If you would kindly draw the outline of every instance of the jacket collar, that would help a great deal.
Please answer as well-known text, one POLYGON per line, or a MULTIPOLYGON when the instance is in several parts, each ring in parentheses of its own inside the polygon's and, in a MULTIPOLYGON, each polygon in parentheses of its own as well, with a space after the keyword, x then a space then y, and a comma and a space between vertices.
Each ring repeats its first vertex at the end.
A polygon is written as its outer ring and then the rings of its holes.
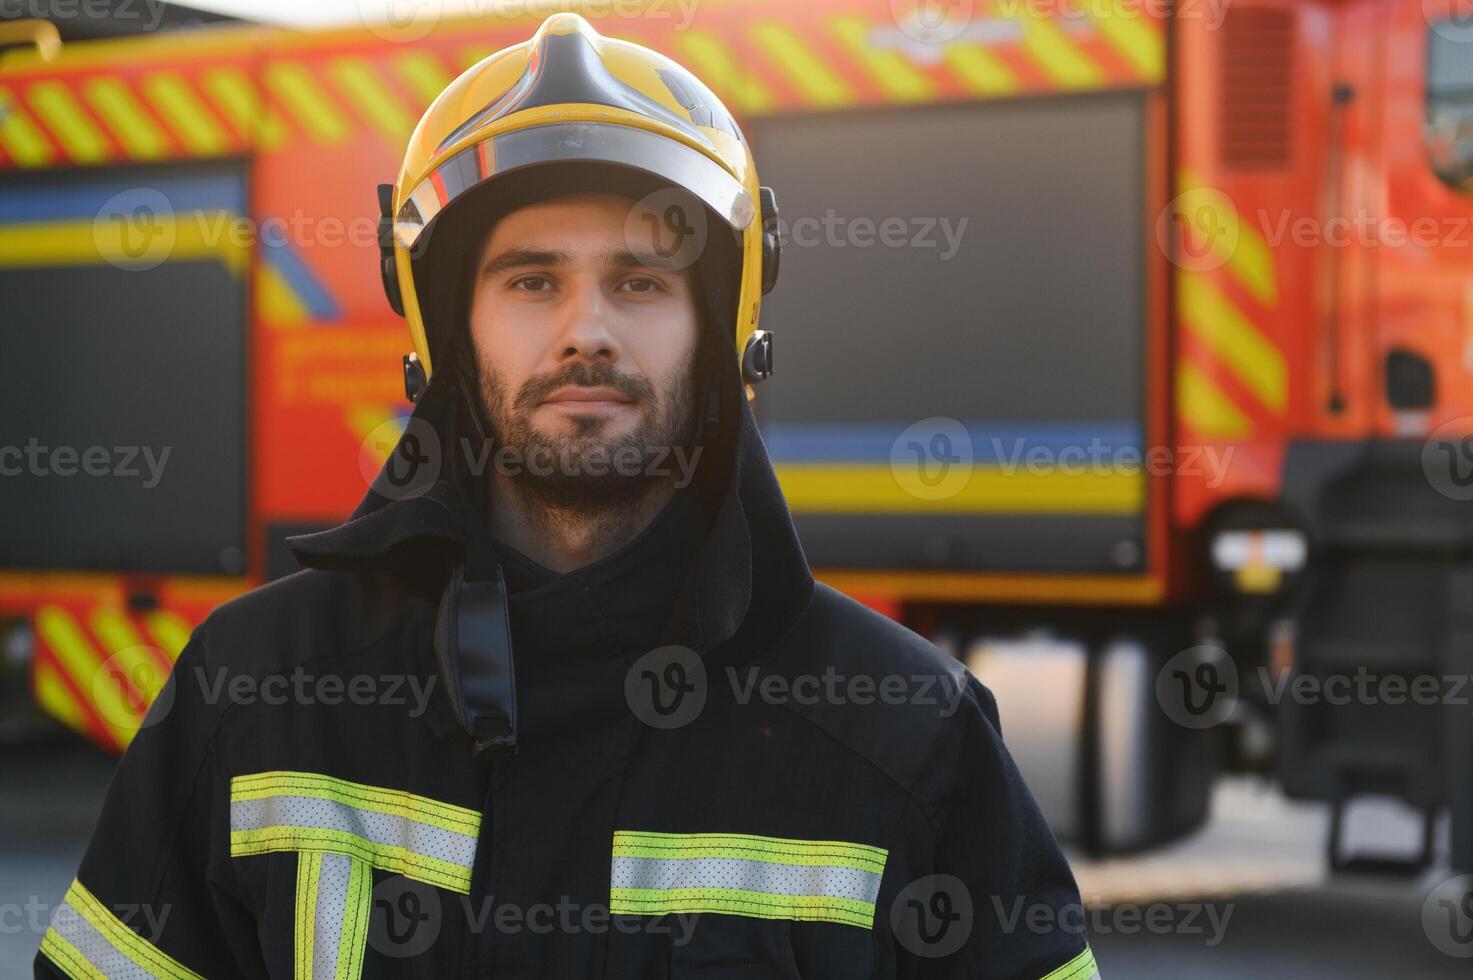
MULTIPOLYGON (((710 657, 721 647, 720 659, 745 660, 781 636, 803 611, 813 591, 813 579, 755 421, 734 359, 722 359, 721 398, 724 424, 713 427, 698 464, 696 480, 709 523, 708 533, 678 602, 671 642, 681 642, 710 657)), ((470 522, 484 519, 466 506, 456 484, 464 458, 456 433, 463 430, 465 411, 457 389, 438 374, 419 400, 401 436, 367 493, 344 524, 324 531, 287 538, 296 558, 304 567, 328 570, 394 571, 418 574, 465 558, 470 522)))

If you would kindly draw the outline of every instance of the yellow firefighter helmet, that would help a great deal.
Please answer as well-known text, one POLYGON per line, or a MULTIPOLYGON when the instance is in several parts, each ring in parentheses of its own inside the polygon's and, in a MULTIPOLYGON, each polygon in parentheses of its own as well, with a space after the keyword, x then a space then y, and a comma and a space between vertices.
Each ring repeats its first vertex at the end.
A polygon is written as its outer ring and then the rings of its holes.
POLYGON ((435 369, 430 332, 416 287, 426 283, 416 266, 436 220, 474 188, 543 164, 594 163, 615 165, 646 174, 694 196, 731 229, 740 253, 733 344, 746 382, 764 379, 772 370, 771 334, 759 329, 760 301, 776 280, 779 254, 775 203, 771 190, 760 185, 750 147, 727 109, 697 77, 671 59, 634 43, 604 37, 576 13, 558 13, 547 18, 531 39, 488 56, 459 75, 428 107, 411 135, 396 182, 379 186, 381 274, 391 307, 408 321, 414 353, 405 357, 406 389, 413 400, 435 369))

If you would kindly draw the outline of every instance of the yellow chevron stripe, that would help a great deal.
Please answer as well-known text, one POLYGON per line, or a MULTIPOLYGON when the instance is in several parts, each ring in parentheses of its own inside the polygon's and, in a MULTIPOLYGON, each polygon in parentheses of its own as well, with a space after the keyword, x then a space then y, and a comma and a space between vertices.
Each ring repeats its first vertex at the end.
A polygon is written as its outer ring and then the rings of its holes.
POLYGON ((175 132, 192 152, 201 155, 220 155, 229 149, 230 136, 210 112, 183 77, 173 72, 153 72, 145 78, 142 87, 150 101, 169 123, 175 132))
POLYGON ((33 669, 34 695, 39 706, 49 714, 79 733, 85 734, 87 730, 86 715, 64 683, 50 660, 43 659, 35 662, 33 669))
POLYGON ((935 87, 930 78, 920 71, 898 51, 875 48, 868 40, 870 26, 865 19, 854 15, 835 18, 832 28, 844 47, 875 79, 891 98, 904 102, 926 101, 934 96, 935 87))
POLYGON ((1010 68, 982 45, 971 42, 955 41, 945 46, 943 57, 946 63, 975 94, 990 95, 1013 92, 1020 86, 1017 77, 1010 68))
POLYGON ((1093 18, 1097 29, 1148 82, 1158 82, 1164 77, 1165 57, 1164 33, 1140 5, 1127 9, 1122 0, 1102 0, 1102 3, 1082 4, 1084 11, 1093 18))
POLYGON ((100 660, 86 635, 70 613, 58 606, 44 606, 35 613, 34 623, 37 633, 55 655, 58 662, 84 695, 92 698, 105 726, 121 745, 127 745, 137 727, 138 716, 127 703, 117 684, 110 679, 97 676, 100 660))
POLYGON ((427 107, 450 82, 451 78, 438 57, 422 51, 414 51, 393 58, 393 68, 395 73, 415 95, 421 109, 427 107))
POLYGON ((146 160, 159 158, 165 154, 168 144, 167 135, 153 120, 125 82, 114 76, 100 76, 87 81, 84 86, 84 96, 111 133, 133 158, 146 160))
POLYGON ((1210 349, 1267 408, 1282 413, 1287 402, 1287 368, 1282 352, 1257 327, 1220 293, 1205 274, 1183 273, 1178 279, 1179 312, 1193 335, 1210 349))
POLYGON ((49 80, 32 84, 26 94, 31 106, 72 158, 83 163, 97 163, 107 158, 109 150, 105 136, 93 123, 67 87, 59 81, 49 80))
POLYGON ((25 167, 41 167, 49 163, 54 154, 42 131, 10 92, 0 89, 0 144, 19 165, 25 167))
POLYGON ((1178 211, 1190 217, 1203 206, 1215 211, 1228 210, 1226 217, 1233 233, 1223 236, 1215 236, 1211 244, 1214 256, 1255 299, 1268 306, 1276 305, 1277 291, 1273 255, 1266 241, 1252 223, 1241 219, 1229 197, 1217 189, 1206 185, 1195 172, 1184 168, 1180 175, 1178 211))
POLYGON ((1023 13, 1020 6, 1011 14, 1018 20, 1023 31, 1022 45, 1025 51, 1042 66, 1048 75, 1061 86, 1081 88, 1096 87, 1104 84, 1103 72, 1061 29, 1053 20, 1045 16, 1036 16, 1023 13))
POLYGON ((102 607, 94 611, 91 620, 92 631, 103 643, 114 667, 121 671, 138 689, 141 694, 150 704, 162 688, 167 677, 148 650, 145 642, 126 615, 117 609, 102 607))
POLYGON ((339 90, 367 121, 395 147, 402 147, 417 121, 399 101, 370 63, 363 59, 343 57, 330 61, 327 71, 339 90))
POLYGON ((1251 421, 1216 384, 1213 380, 1189 361, 1183 360, 1177 364, 1176 389, 1178 414, 1198 434, 1205 437, 1238 440, 1246 439, 1252 435, 1253 427, 1251 421))
POLYGON ((256 303, 263 322, 274 326, 302 323, 310 319, 310 311, 276 268, 269 263, 264 262, 257 265, 256 288, 256 303))
POLYGON ((335 106, 307 69, 301 63, 277 61, 267 65, 263 73, 267 87, 287 108, 309 135, 317 141, 330 144, 341 142, 351 136, 351 129, 342 111, 335 106))
POLYGON ((753 113, 767 112, 776 101, 772 93, 762 81, 743 69, 733 56, 723 40, 706 31, 687 30, 676 35, 676 43, 704 80, 741 110, 753 113))
POLYGON ((159 647, 164 650, 171 660, 177 660, 188 641, 191 634, 191 629, 187 621, 181 616, 169 610, 158 609, 148 612, 144 617, 146 627, 159 647))
POLYGON ((1009 473, 995 467, 975 467, 965 485, 954 495, 938 499, 926 499, 902 489, 888 463, 878 464, 779 464, 774 467, 792 512, 852 513, 1087 514, 1136 514, 1144 504, 1144 483, 1138 474, 1033 474, 1016 471, 1009 473))
POLYGON ((266 150, 276 149, 286 141, 289 128, 279 113, 260 94, 255 85, 242 70, 232 67, 221 67, 206 71, 203 78, 203 88, 230 122, 257 145, 266 150))
POLYGON ((800 37, 788 26, 772 21, 763 21, 752 28, 754 39, 784 73, 803 93, 810 103, 821 106, 841 106, 854 102, 854 95, 848 84, 823 61, 810 51, 800 37))

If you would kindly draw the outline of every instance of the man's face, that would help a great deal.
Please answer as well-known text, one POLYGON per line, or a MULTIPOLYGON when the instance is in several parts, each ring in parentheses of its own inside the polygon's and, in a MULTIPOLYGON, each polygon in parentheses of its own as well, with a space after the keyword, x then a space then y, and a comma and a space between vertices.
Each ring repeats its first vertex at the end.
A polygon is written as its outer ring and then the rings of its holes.
POLYGON ((648 487, 650 463, 675 447, 686 446, 694 432, 694 361, 699 335, 699 319, 688 272, 661 260, 657 250, 636 250, 626 232, 634 202, 609 194, 582 194, 528 206, 500 219, 482 244, 473 279, 469 319, 484 411, 502 445, 517 451, 519 485, 553 504, 587 510, 619 506, 648 487))

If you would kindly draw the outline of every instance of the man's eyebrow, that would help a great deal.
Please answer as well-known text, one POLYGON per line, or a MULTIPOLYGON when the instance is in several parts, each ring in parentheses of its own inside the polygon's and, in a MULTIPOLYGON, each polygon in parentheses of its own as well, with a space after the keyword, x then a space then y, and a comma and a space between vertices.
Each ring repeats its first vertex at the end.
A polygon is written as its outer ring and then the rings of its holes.
POLYGON ((554 266, 566 263, 568 259, 567 253, 561 251, 529 248, 513 248, 501 253, 487 262, 481 269, 479 275, 483 277, 492 277, 512 269, 534 266, 554 266))
POLYGON ((683 257, 683 252, 677 251, 673 256, 665 257, 653 251, 622 249, 617 249, 608 254, 607 261, 610 266, 623 269, 632 268, 641 268, 672 271, 684 271, 688 263, 683 263, 677 260, 683 257))

